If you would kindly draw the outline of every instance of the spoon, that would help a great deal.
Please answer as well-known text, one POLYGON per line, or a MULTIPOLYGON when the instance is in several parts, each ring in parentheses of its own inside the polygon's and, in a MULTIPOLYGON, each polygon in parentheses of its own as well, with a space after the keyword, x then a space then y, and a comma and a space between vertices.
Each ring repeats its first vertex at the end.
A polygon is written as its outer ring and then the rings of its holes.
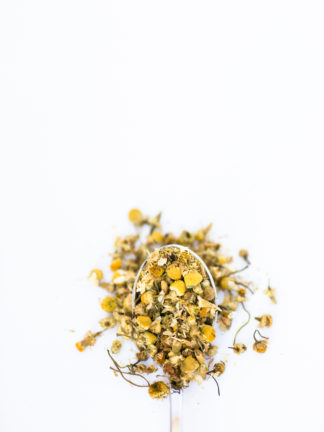
MULTIPOLYGON (((177 392, 170 392, 170 432, 182 432, 182 392, 181 390, 177 392)), ((215 302, 216 304, 217 292, 216 287, 212 276, 206 264, 197 254, 187 247, 181 245, 173 244, 168 244, 157 249, 160 250, 167 248, 173 247, 181 250, 182 251, 186 251, 191 254, 200 262, 207 274, 211 285, 215 293, 215 302)), ((133 312, 135 307, 136 293, 136 288, 139 277, 141 273, 149 258, 149 256, 142 264, 138 271, 137 275, 134 282, 132 294, 132 310, 133 312)), ((217 311, 216 314, 217 317, 217 311)))

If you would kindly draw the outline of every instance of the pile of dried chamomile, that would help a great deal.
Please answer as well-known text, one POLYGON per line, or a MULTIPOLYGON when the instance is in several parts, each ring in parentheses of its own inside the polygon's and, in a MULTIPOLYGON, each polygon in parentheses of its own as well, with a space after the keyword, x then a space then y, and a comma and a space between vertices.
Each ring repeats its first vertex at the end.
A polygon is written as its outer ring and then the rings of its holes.
MULTIPOLYGON (((209 234, 211 224, 195 233, 184 231, 178 236, 171 233, 163 234, 160 219, 160 214, 153 218, 144 217, 139 209, 132 209, 129 213, 129 219, 135 226, 138 234, 131 234, 123 238, 117 237, 109 269, 113 272, 111 281, 105 282, 102 269, 94 269, 90 272, 89 280, 109 293, 100 303, 107 316, 99 321, 101 329, 94 333, 89 330, 84 339, 75 344, 79 351, 95 344, 96 338, 109 329, 117 327, 117 336, 121 339, 116 339, 107 351, 112 363, 111 369, 131 384, 140 387, 147 387, 151 398, 162 398, 167 396, 171 389, 178 391, 186 387, 193 381, 200 383, 208 377, 212 377, 215 381, 225 370, 225 361, 214 362, 214 357, 217 352, 215 326, 222 332, 231 330, 235 313, 239 307, 243 308, 247 316, 246 322, 233 332, 233 346, 229 347, 236 354, 243 354, 248 349, 245 344, 237 342, 237 337, 242 328, 249 323, 251 316, 247 306, 250 296, 254 293, 251 284, 242 278, 242 274, 250 265, 249 255, 245 249, 238 252, 243 264, 240 268, 234 268, 232 257, 223 255, 221 244, 211 240, 209 234), (122 346, 121 338, 134 341, 138 350, 133 363, 121 366, 115 358, 122 346), (148 375, 161 370, 163 379, 152 383, 148 380, 148 375), (153 364, 148 364, 149 359, 153 359, 153 364)), ((268 338, 256 328, 253 335, 253 350, 263 354, 268 348, 268 338)), ((270 327, 272 323, 272 316, 268 314, 255 318, 258 327, 270 327)), ((265 293, 276 304, 275 291, 269 285, 265 293)))

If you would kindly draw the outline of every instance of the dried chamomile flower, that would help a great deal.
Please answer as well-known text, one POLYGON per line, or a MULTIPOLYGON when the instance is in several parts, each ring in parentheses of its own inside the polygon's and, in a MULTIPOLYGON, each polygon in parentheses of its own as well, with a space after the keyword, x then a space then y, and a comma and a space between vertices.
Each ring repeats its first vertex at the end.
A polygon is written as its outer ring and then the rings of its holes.
POLYGON ((119 340, 114 340, 112 343, 111 348, 111 352, 114 354, 120 353, 119 352, 122 346, 122 342, 119 340))
POLYGON ((176 295, 182 296, 185 292, 186 288, 185 283, 181 280, 176 280, 178 281, 174 281, 170 286, 170 289, 176 292, 178 294, 176 295))
POLYGON ((223 277, 220 282, 220 287, 224 290, 236 290, 236 285, 233 279, 229 277, 223 277))
POLYGON ((189 288, 193 287, 197 285, 201 282, 203 278, 201 274, 196 270, 189 270, 184 276, 184 281, 187 288, 189 288))
POLYGON ((114 317, 110 316, 111 317, 106 317, 100 320, 99 323, 104 329, 107 329, 115 327, 116 323, 116 319, 115 321, 114 317))
POLYGON ((150 327, 152 323, 152 321, 150 317, 148 316, 138 316, 137 319, 137 321, 139 325, 139 327, 145 330, 148 330, 150 327))
POLYGON ((164 271, 163 267, 156 265, 154 265, 149 268, 149 272, 152 273, 150 274, 156 278, 159 278, 164 272, 164 271))
POLYGON ((268 296, 271 300, 272 302, 276 304, 277 302, 277 301, 275 297, 275 289, 271 288, 269 284, 267 290, 264 291, 264 294, 268 295, 268 296))
POLYGON ((160 399, 164 398, 168 396, 170 392, 170 388, 163 382, 161 381, 157 381, 150 385, 148 391, 150 396, 155 399, 160 399))
POLYGON ((204 339, 208 342, 213 342, 216 336, 215 330, 212 326, 208 325, 204 325, 202 328, 202 334, 204 339))
POLYGON ((98 286, 100 281, 104 278, 103 273, 100 269, 93 269, 90 273, 88 277, 88 280, 92 282, 95 286, 98 286))
POLYGON ((152 303, 154 298, 154 292, 152 291, 146 291, 141 295, 141 299, 142 303, 147 304, 152 303))
POLYGON ((115 271, 121 268, 122 264, 121 258, 117 258, 113 260, 110 265, 110 269, 113 271, 115 271))
POLYGON ((136 225, 140 223, 142 221, 143 217, 143 216, 140 210, 135 208, 130 210, 128 216, 130 221, 134 223, 136 225))
POLYGON ((254 341, 255 341, 253 345, 253 350, 259 353, 263 353, 267 350, 268 344, 268 338, 260 334, 259 330, 255 330, 254 334, 253 335, 254 341), (262 339, 260 340, 259 341, 256 337, 257 332, 262 339))
POLYGON ((116 270, 113 275, 112 279, 114 284, 117 285, 123 285, 126 281, 127 283, 127 274, 125 271, 121 270, 116 270))
POLYGON ((262 340, 255 342, 253 345, 253 350, 259 353, 264 353, 266 350, 268 345, 268 341, 266 340, 262 340))
POLYGON ((174 280, 177 280, 181 278, 182 274, 181 270, 179 266, 174 264, 170 264, 166 270, 166 274, 167 272, 168 277, 174 280))
POLYGON ((247 264, 250 264, 249 258, 249 254, 247 250, 245 249, 241 249, 239 252, 239 256, 245 260, 247 264))
POLYGON ((228 263, 232 260, 232 257, 226 257, 222 255, 219 255, 218 258, 218 265, 222 266, 228 263))
POLYGON ((101 303, 101 308, 107 312, 112 312, 116 309, 117 305, 115 297, 109 296, 108 296, 104 298, 101 303))
POLYGON ((212 369, 211 375, 218 377, 219 376, 223 373, 224 373, 225 369, 225 363, 223 362, 217 362, 219 363, 215 363, 212 369))
POLYGON ((255 317, 256 320, 259 321, 259 325, 261 328, 266 327, 270 328, 273 322, 273 319, 271 315, 270 314, 266 314, 259 317, 255 317))
POLYGON ((185 246, 189 246, 193 243, 194 243, 196 238, 195 235, 187 231, 183 231, 179 237, 177 241, 180 244, 185 246))
POLYGON ((245 344, 241 344, 235 343, 233 347, 230 348, 232 348, 234 353, 239 354, 240 354, 244 353, 247 349, 246 345, 245 344))
POLYGON ((154 231, 152 234, 152 238, 153 242, 157 243, 161 243, 163 240, 163 235, 162 233, 158 231, 154 231))
POLYGON ((78 341, 75 345, 78 350, 82 352, 86 347, 95 345, 96 340, 95 335, 90 331, 88 331, 84 339, 79 342, 78 341))

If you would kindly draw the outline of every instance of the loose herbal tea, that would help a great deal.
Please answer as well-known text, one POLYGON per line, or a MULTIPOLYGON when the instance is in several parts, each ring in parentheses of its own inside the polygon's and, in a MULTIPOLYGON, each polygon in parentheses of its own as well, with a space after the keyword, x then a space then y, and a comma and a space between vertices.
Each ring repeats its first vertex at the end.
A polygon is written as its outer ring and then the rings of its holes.
POLYGON ((187 250, 182 250, 178 247, 170 246, 153 252, 139 275, 135 290, 135 304, 132 322, 133 331, 132 337, 139 349, 149 355, 158 364, 162 366, 172 388, 179 389, 188 386, 189 382, 193 380, 200 382, 207 377, 208 369, 205 356, 212 352, 213 348, 211 344, 216 337, 215 330, 212 325, 216 316, 215 291, 203 265, 194 255, 187 250))
MULTIPOLYGON (((148 387, 149 395, 153 398, 162 398, 168 396, 170 389, 179 390, 188 386, 191 381, 201 382, 211 376, 215 381, 225 370, 225 361, 213 362, 218 347, 214 344, 216 333, 213 324, 216 317, 219 330, 226 332, 232 329, 232 323, 237 309, 241 306, 247 316, 246 322, 233 332, 233 346, 229 347, 235 354, 243 354, 248 348, 245 344, 236 342, 238 334, 250 321, 251 315, 247 308, 248 301, 254 293, 249 282, 242 279, 241 275, 250 265, 249 253, 243 249, 238 253, 244 265, 234 269, 232 257, 223 255, 220 243, 212 241, 209 236, 211 224, 195 233, 184 231, 179 235, 168 233, 163 234, 160 222, 160 214, 153 218, 144 217, 139 209, 132 209, 129 213, 129 220, 138 228, 138 233, 129 235, 123 238, 117 237, 110 267, 113 273, 110 282, 104 281, 103 270, 95 269, 90 272, 89 280, 109 293, 101 302, 101 308, 109 314, 98 322, 102 329, 94 333, 88 331, 84 339, 75 344, 79 351, 95 344, 96 338, 108 329, 117 327, 117 336, 134 342, 138 349, 135 362, 121 367, 112 354, 117 354, 122 346, 121 340, 117 339, 113 342, 108 354, 113 364, 110 368, 131 384, 140 387, 148 387), (222 293, 223 299, 220 304, 216 304, 215 292, 205 268, 195 256, 180 246, 185 246, 198 255, 206 265, 217 289, 217 293, 222 293), (158 371, 161 368, 164 380, 150 382, 146 376, 158 371), (138 277, 133 301, 133 287, 138 272, 146 258, 147 261, 138 277), (143 241, 141 232, 146 225, 150 231, 143 241), (154 364, 148 365, 147 359, 153 359, 154 364), (141 377, 141 383, 134 380, 141 377)), ((256 329, 253 335, 253 350, 259 353, 264 353, 268 346, 268 338, 264 336, 256 329)), ((270 327, 272 323, 272 316, 267 314, 255 318, 261 328, 270 327)), ((276 304, 275 290, 269 286, 265 293, 276 304)))

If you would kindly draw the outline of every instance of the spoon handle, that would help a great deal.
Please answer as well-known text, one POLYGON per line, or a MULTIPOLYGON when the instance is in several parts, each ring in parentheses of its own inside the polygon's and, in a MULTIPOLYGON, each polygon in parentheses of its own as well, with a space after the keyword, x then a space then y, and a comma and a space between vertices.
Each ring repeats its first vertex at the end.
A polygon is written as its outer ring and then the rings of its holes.
POLYGON ((170 432, 181 432, 182 430, 182 391, 178 392, 174 392, 170 394, 170 432))

